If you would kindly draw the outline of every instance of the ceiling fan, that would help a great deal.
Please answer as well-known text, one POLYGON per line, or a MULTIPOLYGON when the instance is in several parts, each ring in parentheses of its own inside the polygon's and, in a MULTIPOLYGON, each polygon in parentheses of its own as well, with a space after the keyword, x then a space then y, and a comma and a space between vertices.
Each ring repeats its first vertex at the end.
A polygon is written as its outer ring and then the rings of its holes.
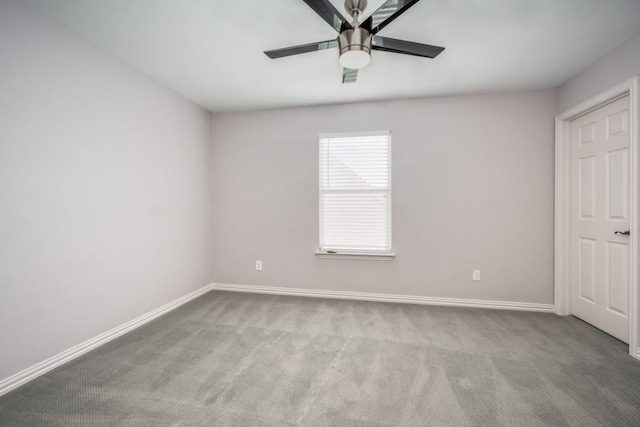
POLYGON ((353 19, 351 24, 347 22, 329 0, 302 0, 339 33, 338 39, 329 40, 268 51, 263 52, 272 59, 338 47, 340 56, 339 61, 343 68, 343 83, 352 83, 356 81, 358 70, 371 62, 370 49, 430 58, 434 58, 442 52, 445 48, 430 45, 378 36, 377 33, 419 1, 420 0, 388 0, 365 20, 361 24, 358 20, 367 6, 367 0, 346 0, 344 4, 346 10, 353 19))

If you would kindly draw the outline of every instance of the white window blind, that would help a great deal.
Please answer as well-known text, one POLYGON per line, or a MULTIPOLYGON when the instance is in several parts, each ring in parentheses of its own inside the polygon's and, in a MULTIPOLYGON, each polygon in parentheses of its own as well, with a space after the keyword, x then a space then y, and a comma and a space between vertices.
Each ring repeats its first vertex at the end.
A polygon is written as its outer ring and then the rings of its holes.
POLYGON ((339 136, 320 136, 320 252, 328 251, 364 253, 391 253, 391 209, 390 132, 339 136))

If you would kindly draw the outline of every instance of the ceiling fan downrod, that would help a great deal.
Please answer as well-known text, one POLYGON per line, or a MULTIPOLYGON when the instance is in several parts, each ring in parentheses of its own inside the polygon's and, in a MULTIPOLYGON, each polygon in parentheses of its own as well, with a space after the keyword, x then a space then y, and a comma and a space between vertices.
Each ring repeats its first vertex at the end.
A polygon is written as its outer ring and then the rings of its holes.
POLYGON ((345 0, 344 6, 349 14, 353 19, 352 25, 354 29, 355 28, 359 27, 360 23, 358 20, 359 16, 363 13, 366 8, 367 4, 367 0, 345 0))

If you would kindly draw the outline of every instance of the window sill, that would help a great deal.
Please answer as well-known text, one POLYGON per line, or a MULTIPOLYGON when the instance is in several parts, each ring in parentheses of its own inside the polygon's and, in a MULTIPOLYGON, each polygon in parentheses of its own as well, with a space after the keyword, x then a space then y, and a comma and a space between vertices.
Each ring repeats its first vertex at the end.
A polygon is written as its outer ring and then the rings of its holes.
POLYGON ((337 259, 354 260, 358 260, 389 261, 395 259, 395 253, 352 253, 350 252, 336 253, 318 252, 315 253, 318 258, 325 259, 337 259))

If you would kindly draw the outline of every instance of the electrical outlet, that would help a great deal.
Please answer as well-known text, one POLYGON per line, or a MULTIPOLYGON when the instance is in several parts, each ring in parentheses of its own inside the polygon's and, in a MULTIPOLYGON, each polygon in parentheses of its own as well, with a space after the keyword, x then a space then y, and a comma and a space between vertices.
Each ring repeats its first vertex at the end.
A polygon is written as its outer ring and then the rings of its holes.
POLYGON ((258 271, 262 271, 262 261, 260 260, 256 260, 255 267, 256 270, 258 271))
POLYGON ((472 277, 473 281, 480 281, 480 270, 473 270, 473 275, 472 277))

